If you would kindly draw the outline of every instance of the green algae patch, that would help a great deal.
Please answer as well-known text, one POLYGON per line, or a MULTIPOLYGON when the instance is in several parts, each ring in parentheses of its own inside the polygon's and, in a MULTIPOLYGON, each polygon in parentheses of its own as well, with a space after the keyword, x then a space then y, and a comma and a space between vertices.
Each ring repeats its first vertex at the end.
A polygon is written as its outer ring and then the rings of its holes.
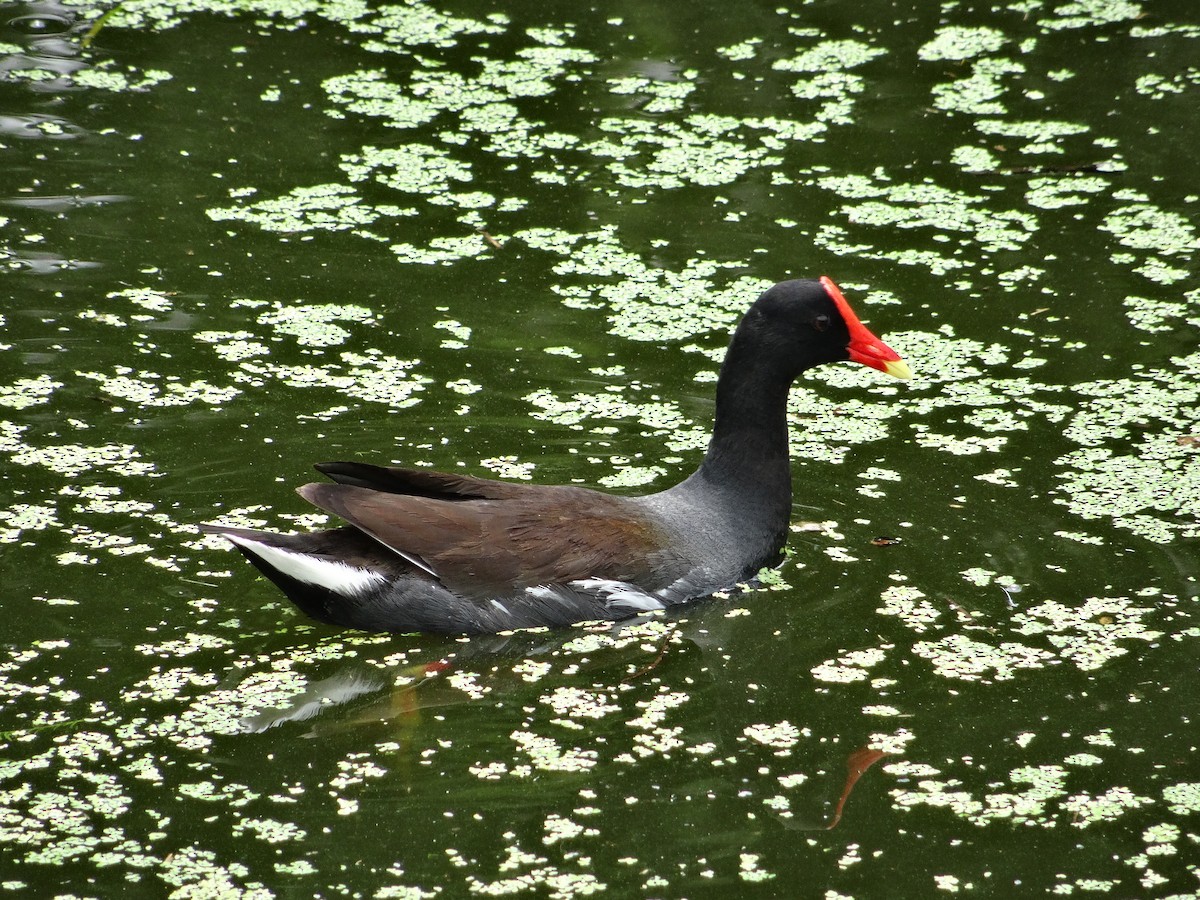
MULTIPOLYGON (((254 225, 266 231, 288 234, 302 234, 308 232, 334 232, 359 230, 385 219, 417 215, 417 210, 393 205, 376 206, 362 202, 355 189, 348 185, 325 184, 294 188, 286 196, 223 207, 214 207, 206 210, 208 217, 217 222, 241 222, 254 225)), ((253 196, 253 191, 242 190, 238 192, 241 197, 253 196)))
POLYGON ((169 80, 173 77, 170 72, 158 69, 139 70, 130 67, 123 71, 115 67, 111 61, 104 61, 100 65, 82 69, 72 74, 71 79, 75 86, 115 92, 141 92, 148 91, 169 80))
POLYGON ((21 378, 9 385, 0 385, 0 406, 15 410, 22 410, 48 403, 56 389, 63 387, 63 383, 55 381, 47 375, 43 374, 33 378, 21 378))
POLYGON ((401 147, 389 148, 366 147, 361 154, 345 156, 340 166, 352 182, 364 181, 369 178, 400 192, 422 194, 429 194, 448 191, 452 182, 468 182, 472 178, 470 166, 457 161, 447 152, 438 148, 421 144, 407 144, 401 147))
POLYGON ((1039 25, 1050 31, 1092 27, 1135 20, 1146 14, 1142 3, 1131 0, 1075 0, 1053 8, 1053 16, 1037 20, 1039 25))
POLYGON ((772 68, 779 71, 816 73, 830 70, 855 68, 885 54, 885 49, 852 39, 825 40, 788 58, 778 60, 772 64, 772 68))
POLYGON ((1006 111, 1005 105, 999 101, 1008 89, 1005 82, 1016 80, 1009 77, 1023 74, 1026 70, 1022 63, 999 58, 985 58, 972 62, 969 74, 954 81, 935 86, 933 90, 935 108, 946 112, 973 115, 1003 115, 1006 111))
POLYGON ((1065 177, 1030 178, 1025 200, 1031 205, 1043 209, 1056 209, 1067 207, 1084 205, 1091 201, 1092 197, 1105 191, 1109 185, 1108 179, 1092 176, 1076 175, 1065 177))
POLYGON ((937 61, 948 60, 959 61, 996 52, 1009 41, 1004 32, 994 28, 983 26, 978 27, 946 26, 939 29, 934 38, 922 46, 918 51, 918 58, 925 61, 937 61))
POLYGON ((1070 662, 1083 671, 1096 669, 1129 652, 1123 641, 1134 640, 1152 642, 1163 635, 1145 626, 1142 620, 1153 612, 1150 608, 1134 606, 1128 598, 1090 598, 1079 607, 1068 607, 1053 601, 1042 604, 1013 616, 1014 637, 1043 637, 1044 641, 1016 640, 993 642, 960 634, 948 636, 937 641, 921 641, 913 646, 914 653, 930 662, 936 673, 944 677, 968 681, 982 679, 1001 681, 1015 678, 1021 669, 1040 669, 1059 661, 1070 662))
POLYGON ((1189 253, 1200 248, 1200 240, 1196 236, 1195 228, 1188 219, 1178 213, 1158 208, 1150 204, 1120 207, 1108 215, 1100 228, 1115 235, 1121 244, 1134 249, 1149 250, 1169 256, 1181 253, 1189 253))
POLYGON ((1198 366, 1195 353, 1176 370, 1160 369, 1148 371, 1137 378, 1095 382, 1076 388, 1091 401, 1071 420, 1065 434, 1081 447, 1054 460, 1062 469, 1059 502, 1084 519, 1109 518, 1116 524, 1155 542, 1170 542, 1177 535, 1196 535, 1200 512, 1195 500, 1200 469, 1191 435, 1200 429, 1200 401, 1192 375, 1198 366), (1163 431, 1144 433, 1145 423, 1158 423, 1163 431))
POLYGON ((110 374, 95 372, 81 372, 76 374, 96 383, 102 393, 116 400, 132 403, 141 408, 181 406, 199 404, 214 407, 223 406, 240 394, 241 390, 234 387, 218 387, 199 379, 187 383, 173 377, 163 378, 154 373, 127 371, 110 374))
MULTIPOLYGON (((849 225, 862 229, 897 230, 921 230, 945 241, 964 238, 977 244, 980 251, 989 254, 1019 249, 1038 228, 1037 218, 1026 212, 993 210, 984 196, 948 189, 928 181, 916 184, 895 183, 886 178, 873 179, 861 176, 828 176, 817 179, 817 185, 848 201, 838 211, 849 225)), ((931 250, 875 251, 872 244, 861 244, 855 248, 860 255, 870 258, 891 259, 903 264, 927 267, 936 275, 971 265, 960 249, 951 256, 931 250)), ((818 242, 834 250, 845 243, 850 233, 846 228, 818 233, 818 242)))
POLYGON ((346 329, 333 323, 346 322, 374 323, 373 313, 367 308, 353 305, 325 304, 318 305, 276 306, 274 310, 260 315, 257 322, 271 327, 276 333, 292 336, 300 346, 327 347, 345 343, 350 334, 346 329))

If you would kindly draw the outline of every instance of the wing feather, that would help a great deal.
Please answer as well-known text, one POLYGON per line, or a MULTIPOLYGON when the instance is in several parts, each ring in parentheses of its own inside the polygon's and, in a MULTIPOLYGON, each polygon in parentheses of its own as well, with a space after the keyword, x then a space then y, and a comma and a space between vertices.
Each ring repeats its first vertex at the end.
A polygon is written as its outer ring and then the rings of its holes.
POLYGON ((358 483, 306 484, 298 493, 314 505, 338 516, 382 544, 430 572, 449 589, 464 596, 480 598, 508 596, 531 587, 598 578, 633 583, 652 591, 674 580, 671 552, 658 528, 624 499, 584 489, 500 484, 518 492, 502 499, 449 499, 384 491, 358 483))

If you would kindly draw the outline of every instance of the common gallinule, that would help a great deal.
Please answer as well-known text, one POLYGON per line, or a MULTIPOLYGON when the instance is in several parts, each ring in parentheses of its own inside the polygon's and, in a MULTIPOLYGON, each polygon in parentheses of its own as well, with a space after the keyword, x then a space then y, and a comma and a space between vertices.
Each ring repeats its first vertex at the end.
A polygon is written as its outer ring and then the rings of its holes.
POLYGON ((308 484, 297 490, 307 501, 350 524, 332 529, 291 536, 209 524, 205 529, 224 536, 309 616, 327 623, 372 631, 486 633, 533 626, 560 626, 587 620, 616 620, 701 598, 743 582, 777 559, 785 540, 792 503, 786 408, 790 385, 803 372, 822 363, 853 360, 900 378, 910 378, 909 366, 862 324, 830 278, 779 283, 758 297, 737 327, 719 373, 713 434, 700 468, 676 486, 647 496, 615 496, 580 487, 525 485, 430 471, 347 462, 320 463, 315 467, 334 482, 308 484))

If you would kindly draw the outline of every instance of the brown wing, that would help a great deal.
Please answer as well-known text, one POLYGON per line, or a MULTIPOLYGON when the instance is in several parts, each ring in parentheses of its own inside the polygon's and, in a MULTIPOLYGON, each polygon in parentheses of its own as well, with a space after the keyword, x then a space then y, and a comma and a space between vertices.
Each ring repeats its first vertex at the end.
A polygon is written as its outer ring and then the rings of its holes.
POLYGON ((623 499, 580 488, 498 484, 511 490, 505 499, 443 499, 384 492, 356 484, 310 484, 298 489, 302 497, 327 512, 333 513, 433 574, 449 589, 464 596, 484 598, 508 596, 529 587, 596 578, 630 582, 651 591, 673 580, 672 554, 656 527, 623 499))
POLYGON ((510 483, 464 475, 450 474, 427 469, 414 469, 398 467, 387 467, 355 462, 325 462, 314 466, 336 483, 358 486, 389 493, 449 500, 518 498, 551 488, 510 483))

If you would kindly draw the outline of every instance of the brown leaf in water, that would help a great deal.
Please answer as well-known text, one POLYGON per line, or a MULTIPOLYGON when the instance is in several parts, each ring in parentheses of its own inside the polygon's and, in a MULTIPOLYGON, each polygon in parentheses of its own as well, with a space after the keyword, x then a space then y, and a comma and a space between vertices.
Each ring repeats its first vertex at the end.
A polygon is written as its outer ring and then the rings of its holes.
POLYGON ((868 747, 863 747, 850 754, 847 760, 847 779, 841 796, 835 809, 832 820, 825 828, 830 831, 840 822, 845 804, 859 778, 872 766, 881 759, 891 754, 868 747))

